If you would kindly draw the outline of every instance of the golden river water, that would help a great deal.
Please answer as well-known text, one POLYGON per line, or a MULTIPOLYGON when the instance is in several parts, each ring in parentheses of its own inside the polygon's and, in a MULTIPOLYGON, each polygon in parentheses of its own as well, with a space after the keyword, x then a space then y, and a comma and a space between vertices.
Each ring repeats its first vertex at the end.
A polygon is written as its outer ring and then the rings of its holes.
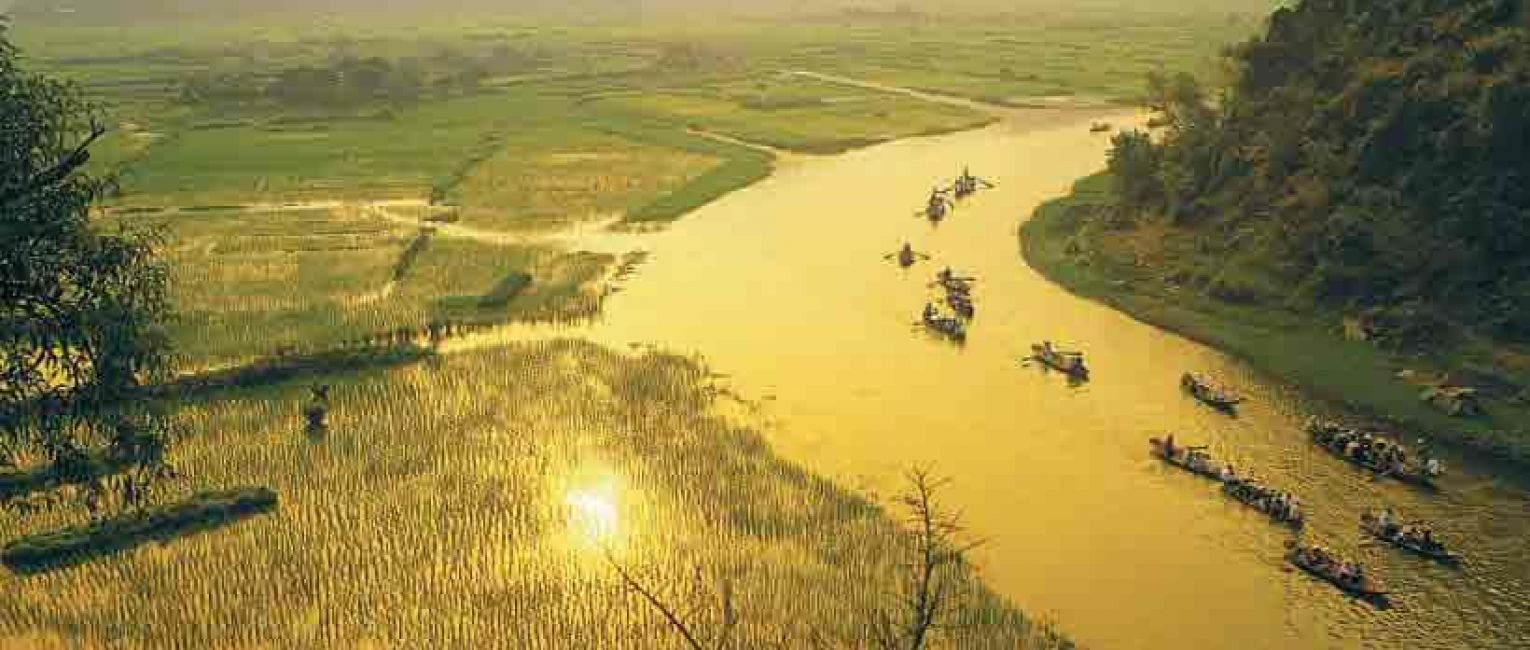
MULTIPOLYGON (((567 331, 614 345, 642 343, 700 356, 745 396, 760 402, 778 453, 849 485, 884 493, 896 488, 903 469, 921 463, 955 479, 947 495, 982 545, 977 559, 989 584, 1031 613, 1049 616, 1087 646, 1102 648, 1530 648, 1530 497, 1525 480, 1457 459, 1438 494, 1370 479, 1309 444, 1299 426, 1314 408, 1303 396, 1218 352, 1068 293, 1025 266, 1016 227, 1040 202, 1066 192, 1073 180, 1101 168, 1108 137, 1088 132, 1091 120, 1134 121, 1137 116, 1058 110, 1018 112, 985 129, 890 143, 843 155, 786 160, 770 178, 709 204, 664 232, 639 238, 652 256, 622 291, 608 299, 600 323, 567 331), (1395 590, 1390 609, 1376 609, 1282 566, 1282 551, 1293 535, 1223 497, 1213 484, 1160 464, 1147 455, 1146 437, 1170 430, 1303 499, 1310 514, 1306 536, 1360 559, 1395 590), (1457 571, 1360 540, 1359 513, 1382 504, 1434 523, 1437 534, 1467 556, 1457 571), (926 283, 942 264, 976 277, 976 317, 965 347, 931 338, 913 324, 931 292, 926 283), (948 180, 965 165, 998 185, 966 201, 938 228, 914 216, 931 186, 948 180), (1074 388, 1059 376, 1019 363, 1031 343, 1046 339, 1087 351, 1093 380, 1074 388), (1250 399, 1235 419, 1204 408, 1182 394, 1176 380, 1186 369, 1207 372, 1250 399), (934 258, 905 271, 883 258, 906 240, 934 258)), ((631 241, 591 242, 589 246, 627 246, 631 241)))

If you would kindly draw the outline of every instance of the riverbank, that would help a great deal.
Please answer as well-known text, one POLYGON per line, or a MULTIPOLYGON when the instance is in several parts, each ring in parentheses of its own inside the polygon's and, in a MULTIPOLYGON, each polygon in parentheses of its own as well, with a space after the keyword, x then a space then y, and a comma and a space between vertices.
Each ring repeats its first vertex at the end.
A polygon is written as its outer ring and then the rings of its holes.
POLYGON ((1449 417, 1419 399, 1420 386, 1399 379, 1399 373, 1433 377, 1462 369, 1438 358, 1406 357, 1343 336, 1339 314, 1305 314, 1266 304, 1234 304, 1212 298, 1194 289, 1165 282, 1126 257, 1130 244, 1105 240, 1106 229, 1090 229, 1090 218, 1110 201, 1110 177, 1099 174, 1078 181, 1069 196, 1042 204, 1018 232, 1025 260, 1045 277, 1076 294, 1107 304, 1137 319, 1227 352, 1344 410, 1441 441, 1523 463, 1530 463, 1530 437, 1514 428, 1529 420, 1523 407, 1494 402, 1482 418, 1449 417))

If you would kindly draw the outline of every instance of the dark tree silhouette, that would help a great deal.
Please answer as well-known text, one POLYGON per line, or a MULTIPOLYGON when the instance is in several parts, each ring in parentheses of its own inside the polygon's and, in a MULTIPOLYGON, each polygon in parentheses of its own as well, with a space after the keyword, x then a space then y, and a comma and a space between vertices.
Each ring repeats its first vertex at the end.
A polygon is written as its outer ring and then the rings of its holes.
POLYGON ((144 384, 159 380, 167 367, 167 340, 159 326, 168 310, 165 269, 154 256, 155 235, 107 226, 92 219, 90 206, 109 186, 109 181, 84 173, 91 146, 106 133, 99 114, 70 84, 22 71, 4 21, 0 21, 0 444, 9 454, 32 452, 51 465, 52 483, 86 485, 89 503, 100 503, 106 474, 122 474, 133 479, 115 481, 130 504, 145 494, 143 482, 167 473, 163 455, 170 422, 158 408, 133 399, 144 384))

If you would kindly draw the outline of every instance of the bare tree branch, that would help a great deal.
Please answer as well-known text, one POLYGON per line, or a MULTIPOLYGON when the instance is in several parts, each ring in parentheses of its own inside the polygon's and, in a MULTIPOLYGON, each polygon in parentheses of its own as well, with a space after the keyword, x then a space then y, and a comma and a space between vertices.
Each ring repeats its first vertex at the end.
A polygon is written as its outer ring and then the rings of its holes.
POLYGON ((614 557, 608 548, 602 548, 602 555, 618 574, 624 584, 641 595, 650 605, 662 614, 670 626, 681 635, 692 650, 707 650, 685 623, 659 598, 634 578, 614 557))

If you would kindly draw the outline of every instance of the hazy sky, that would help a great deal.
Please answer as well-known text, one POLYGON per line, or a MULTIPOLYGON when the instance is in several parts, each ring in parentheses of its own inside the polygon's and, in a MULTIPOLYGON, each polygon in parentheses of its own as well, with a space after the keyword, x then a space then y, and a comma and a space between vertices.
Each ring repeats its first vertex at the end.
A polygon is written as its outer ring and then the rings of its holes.
POLYGON ((84 21, 109 22, 119 19, 160 17, 209 16, 236 20, 242 16, 281 14, 295 16, 316 12, 329 13, 351 11, 365 12, 422 10, 437 13, 471 9, 508 13, 537 8, 565 9, 602 8, 629 11, 712 10, 759 12, 795 12, 828 11, 849 7, 888 9, 903 6, 934 13, 960 9, 989 8, 1014 11, 1030 7, 1064 8, 1068 7, 1158 9, 1170 8, 1215 11, 1239 9, 1269 9, 1280 0, 1080 0, 0 0, 0 12, 15 7, 21 14, 63 16, 84 21))

